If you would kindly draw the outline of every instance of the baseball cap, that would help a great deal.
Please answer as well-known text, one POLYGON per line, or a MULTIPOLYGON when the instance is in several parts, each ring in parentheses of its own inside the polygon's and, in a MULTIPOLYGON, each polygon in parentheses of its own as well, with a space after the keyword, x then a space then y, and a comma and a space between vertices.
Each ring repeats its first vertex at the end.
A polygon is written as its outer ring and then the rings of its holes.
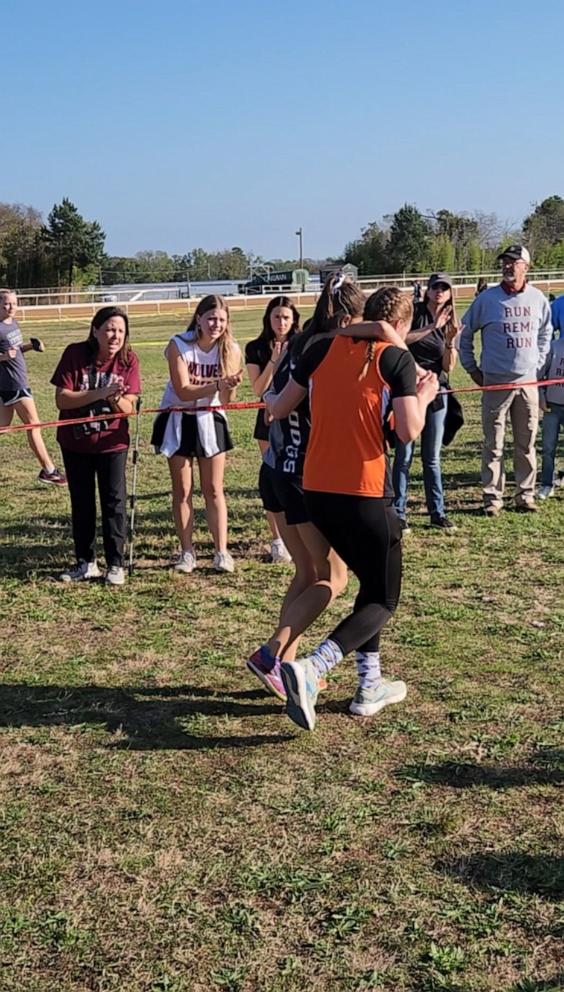
POLYGON ((523 260, 529 265, 531 261, 530 254, 527 248, 521 245, 511 245, 504 249, 497 257, 498 261, 505 257, 508 257, 515 260, 523 260))
POLYGON ((434 273, 429 277, 427 285, 429 289, 433 288, 437 283, 444 283, 452 289, 452 280, 448 274, 439 272, 440 273, 434 273))

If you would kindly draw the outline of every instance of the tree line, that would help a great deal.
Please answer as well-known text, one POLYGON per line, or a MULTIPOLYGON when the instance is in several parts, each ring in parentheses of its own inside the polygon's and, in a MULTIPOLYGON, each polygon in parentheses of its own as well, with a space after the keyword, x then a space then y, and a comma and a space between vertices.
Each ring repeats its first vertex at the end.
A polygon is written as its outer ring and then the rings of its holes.
POLYGON ((431 215, 423 215, 414 205, 404 204, 393 216, 385 217, 382 223, 370 223, 362 230, 359 238, 346 245, 343 259, 358 266, 360 273, 420 273, 437 271, 475 273, 496 271, 499 251, 511 243, 523 243, 529 247, 535 269, 564 269, 564 198, 554 195, 537 204, 519 227, 504 223, 493 213, 456 214, 444 208, 431 215))
MULTIPOLYGON (((27 205, 0 203, 0 283, 19 289, 43 287, 75 287, 129 283, 220 280, 243 280, 253 273, 298 268, 297 259, 266 259, 238 247, 212 252, 196 248, 181 255, 158 251, 141 251, 130 257, 108 255, 105 250, 105 234, 99 222, 86 220, 67 197, 54 205, 45 222, 37 209, 27 205)), ((341 258, 305 259, 302 265, 314 273, 328 263, 348 262, 357 266, 361 275, 439 271, 477 273, 495 270, 497 253, 513 241, 528 245, 536 269, 564 269, 564 199, 557 194, 536 203, 519 228, 505 223, 492 213, 457 213, 442 208, 433 214, 424 214, 411 204, 406 204, 380 222, 372 222, 362 229, 358 238, 345 245, 341 258)))

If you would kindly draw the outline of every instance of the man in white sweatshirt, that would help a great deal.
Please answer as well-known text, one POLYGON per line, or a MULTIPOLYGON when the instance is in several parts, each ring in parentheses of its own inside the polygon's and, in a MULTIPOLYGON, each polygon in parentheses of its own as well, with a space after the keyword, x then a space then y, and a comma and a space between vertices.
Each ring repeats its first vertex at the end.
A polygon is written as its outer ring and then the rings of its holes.
POLYGON ((535 502, 536 462, 535 445, 539 416, 538 388, 518 384, 538 380, 548 354, 553 333, 549 303, 543 293, 526 283, 531 255, 522 245, 512 245, 504 250, 498 258, 502 264, 502 282, 482 292, 474 301, 462 319, 460 346, 461 364, 478 385, 516 383, 511 389, 485 391, 482 395, 482 425, 483 429, 482 476, 484 511, 487 516, 496 517, 502 508, 505 483, 503 453, 507 415, 511 419, 514 443, 513 461, 516 487, 515 504, 519 510, 533 512, 537 510, 535 502), (481 333, 481 353, 478 364, 474 349, 474 336, 479 329, 481 333))

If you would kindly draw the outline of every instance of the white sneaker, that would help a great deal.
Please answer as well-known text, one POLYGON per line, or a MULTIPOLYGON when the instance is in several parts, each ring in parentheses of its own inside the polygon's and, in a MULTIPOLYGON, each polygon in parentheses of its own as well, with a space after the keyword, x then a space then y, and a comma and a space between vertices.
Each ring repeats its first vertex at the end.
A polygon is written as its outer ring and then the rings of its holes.
POLYGON ((564 486, 564 471, 557 471, 554 475, 553 483, 555 487, 560 487, 564 486))
POLYGON ((227 550, 223 552, 216 552, 213 561, 213 568, 218 572, 233 572, 235 567, 233 559, 231 555, 227 550))
POLYGON ((125 582, 125 573, 123 567, 117 565, 113 565, 108 568, 105 579, 107 585, 122 586, 125 582))
POLYGON ((538 499, 545 500, 552 496, 554 492, 554 486, 545 486, 540 487, 538 491, 538 499))
POLYGON ((175 571, 185 574, 190 574, 197 567, 196 556, 192 550, 186 550, 179 553, 173 567, 175 571))
POLYGON ((75 568, 71 568, 60 576, 62 582, 67 583, 97 579, 101 577, 101 573, 96 561, 91 562, 79 561, 75 568))
POLYGON ((292 561, 291 556, 282 539, 272 540, 270 557, 272 563, 288 563, 292 561))
POLYGON ((287 562, 292 561, 292 557, 282 538, 279 538, 270 544, 270 558, 271 562, 287 562))
POLYGON ((400 702, 406 697, 407 691, 406 684, 402 681, 389 681, 384 679, 377 687, 371 689, 359 687, 349 707, 349 711, 354 715, 361 716, 373 716, 387 705, 400 702))

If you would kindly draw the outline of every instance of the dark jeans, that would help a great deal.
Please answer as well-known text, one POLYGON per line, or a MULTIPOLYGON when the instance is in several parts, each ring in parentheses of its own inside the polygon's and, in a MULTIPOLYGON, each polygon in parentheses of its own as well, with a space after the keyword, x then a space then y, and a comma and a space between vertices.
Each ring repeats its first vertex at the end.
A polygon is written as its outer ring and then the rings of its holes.
POLYGON ((358 578, 360 586, 352 614, 343 620, 328 637, 340 646, 344 655, 355 649, 374 652, 379 648, 380 631, 396 609, 400 594, 402 565, 401 530, 399 518, 390 499, 306 491, 306 503, 311 519, 337 553, 358 578))
POLYGON ((86 454, 73 452, 63 448, 62 452, 71 501, 72 531, 77 561, 90 562, 96 560, 96 503, 95 484, 97 476, 102 522, 103 543, 107 566, 122 565, 127 526, 126 491, 126 477, 127 450, 98 454, 86 454))

